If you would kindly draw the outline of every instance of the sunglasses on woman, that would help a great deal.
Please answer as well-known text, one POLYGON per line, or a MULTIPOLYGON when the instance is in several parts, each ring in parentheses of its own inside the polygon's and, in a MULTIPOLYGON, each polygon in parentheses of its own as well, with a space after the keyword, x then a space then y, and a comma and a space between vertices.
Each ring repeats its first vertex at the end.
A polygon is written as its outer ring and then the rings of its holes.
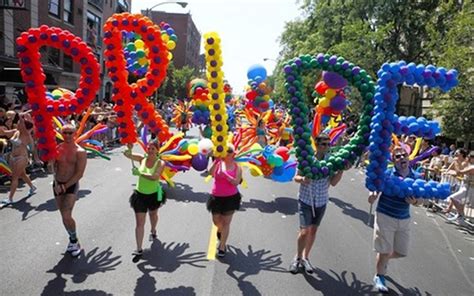
POLYGON ((62 134, 67 135, 72 135, 75 133, 72 131, 63 131, 62 134))
POLYGON ((323 143, 318 143, 318 146, 328 146, 331 144, 328 142, 321 142, 323 143))

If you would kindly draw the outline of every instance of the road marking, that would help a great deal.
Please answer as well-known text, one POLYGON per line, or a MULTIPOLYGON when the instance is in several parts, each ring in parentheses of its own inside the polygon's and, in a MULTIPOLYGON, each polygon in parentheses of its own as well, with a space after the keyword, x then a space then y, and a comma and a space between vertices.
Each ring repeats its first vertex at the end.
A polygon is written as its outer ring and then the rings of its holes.
POLYGON ((215 260, 216 256, 217 246, 217 227, 213 224, 212 223, 211 231, 210 235, 209 242, 207 257, 208 260, 215 260))

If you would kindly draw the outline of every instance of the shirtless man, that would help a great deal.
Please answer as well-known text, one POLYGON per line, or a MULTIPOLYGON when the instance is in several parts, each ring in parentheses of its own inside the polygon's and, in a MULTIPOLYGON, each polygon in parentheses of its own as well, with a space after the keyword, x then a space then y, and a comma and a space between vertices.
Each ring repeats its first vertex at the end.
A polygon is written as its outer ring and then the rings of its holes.
POLYGON ((87 159, 86 151, 74 142, 74 136, 77 129, 71 125, 67 124, 62 127, 61 133, 65 142, 58 145, 58 155, 54 165, 54 179, 53 188, 57 206, 61 214, 63 223, 69 235, 69 243, 66 250, 74 257, 78 256, 81 252, 81 248, 77 238, 75 221, 72 216, 72 211, 77 198, 77 194, 79 187, 78 181, 82 178, 85 170, 87 159))

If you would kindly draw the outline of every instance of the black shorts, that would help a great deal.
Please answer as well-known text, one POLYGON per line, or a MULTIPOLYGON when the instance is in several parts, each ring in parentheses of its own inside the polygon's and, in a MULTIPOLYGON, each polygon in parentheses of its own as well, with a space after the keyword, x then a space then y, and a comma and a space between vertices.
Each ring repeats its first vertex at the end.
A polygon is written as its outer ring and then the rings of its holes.
POLYGON ((157 209, 166 202, 166 195, 164 189, 163 191, 163 195, 162 200, 161 202, 157 200, 157 192, 150 194, 144 194, 139 192, 135 190, 133 194, 131 195, 130 200, 130 204, 133 209, 134 209, 135 213, 145 213, 148 211, 153 211, 157 209))
MULTIPOLYGON (((79 188, 79 184, 77 183, 75 183, 67 188, 66 187, 66 192, 62 194, 59 195, 76 194, 77 194, 79 188)), ((53 192, 55 197, 58 196, 54 190, 55 184, 56 186, 56 181, 53 181, 53 192)), ((63 185, 66 183, 59 183, 58 181, 58 184, 63 185)))
POLYGON ((314 214, 312 206, 306 204, 300 201, 299 200, 299 205, 298 207, 300 223, 300 228, 305 228, 311 226, 319 226, 324 216, 326 208, 326 205, 325 205, 321 207, 315 207, 314 210, 314 214))
POLYGON ((239 192, 234 195, 226 197, 218 197, 214 196, 211 194, 207 202, 207 209, 214 214, 227 214, 234 211, 239 209, 240 207, 241 200, 241 196, 239 192))

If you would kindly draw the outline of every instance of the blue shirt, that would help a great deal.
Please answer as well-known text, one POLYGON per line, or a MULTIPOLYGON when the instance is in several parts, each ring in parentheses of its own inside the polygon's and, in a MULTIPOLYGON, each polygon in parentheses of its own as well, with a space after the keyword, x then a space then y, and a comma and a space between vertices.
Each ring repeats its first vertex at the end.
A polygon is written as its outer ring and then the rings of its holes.
MULTIPOLYGON (((404 199, 396 196, 391 196, 386 194, 382 192, 377 206, 376 211, 397 219, 406 219, 410 218, 409 205, 404 199)), ((392 170, 388 170, 386 174, 390 176, 402 177, 395 168, 390 169, 392 170)), ((406 178, 411 178, 415 179, 416 177, 413 171, 410 168, 410 172, 406 178)))

